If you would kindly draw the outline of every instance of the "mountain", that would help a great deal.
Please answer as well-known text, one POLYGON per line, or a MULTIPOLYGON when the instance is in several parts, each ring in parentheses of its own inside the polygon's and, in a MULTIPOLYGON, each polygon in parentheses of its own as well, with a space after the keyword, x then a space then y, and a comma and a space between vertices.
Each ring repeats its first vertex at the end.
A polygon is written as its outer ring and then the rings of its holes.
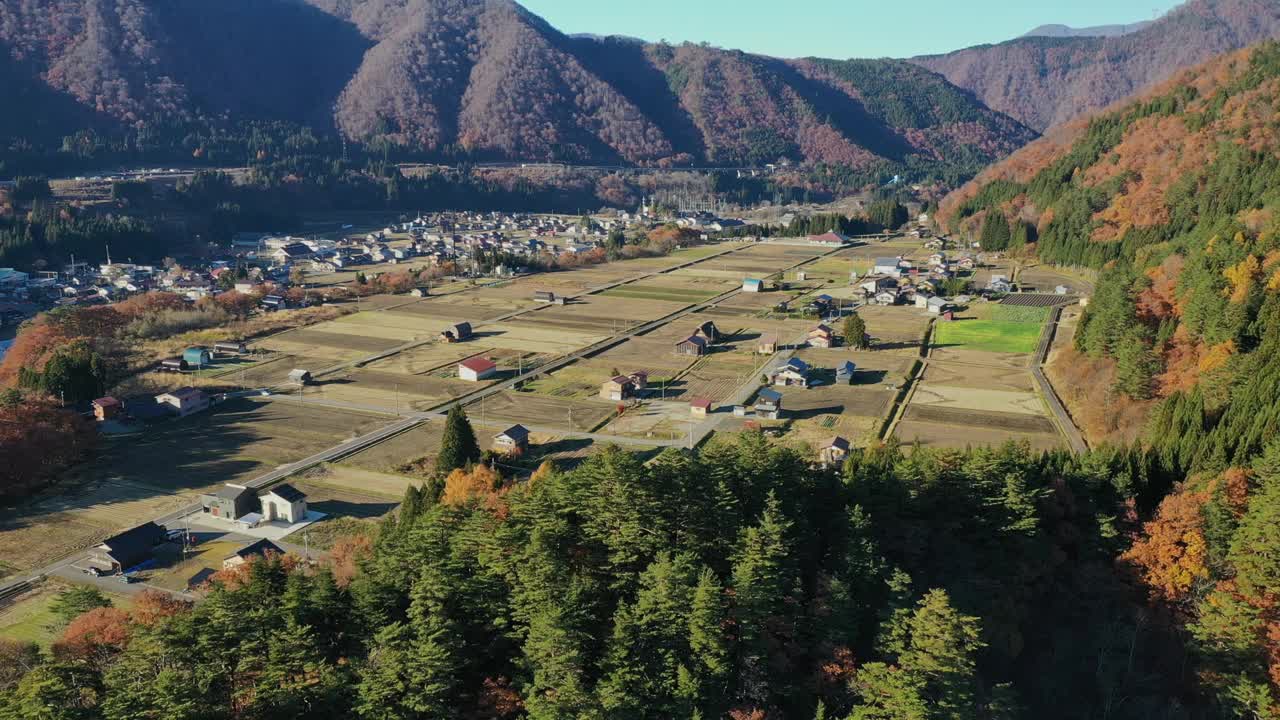
POLYGON ((698 163, 734 166, 786 160, 870 168, 891 164, 973 171, 1034 138, 1034 132, 983 105, 935 74, 900 61, 783 60, 702 46, 655 45, 621 37, 567 36, 510 0, 174 0, 161 4, 139 0, 0 0, 0 91, 29 112, 0 120, 7 143, 60 145, 64 136, 86 127, 101 133, 158 133, 190 123, 226 127, 245 121, 305 123, 355 141, 400 147, 423 157, 640 164, 698 163))
POLYGON ((1028 37, 994 45, 978 46, 943 55, 917 57, 910 61, 939 73, 958 86, 968 90, 989 107, 1009 115, 1041 133, 1052 126, 1109 105, 1170 77, 1178 70, 1203 62, 1214 56, 1280 35, 1280 0, 1192 0, 1138 31, 1118 37, 1028 37))
POLYGON ((1140 23, 1103 25, 1080 28, 1075 28, 1061 24, 1048 24, 1039 26, 1021 36, 1025 38, 1032 37, 1053 37, 1057 38, 1070 37, 1117 37, 1134 33, 1150 25, 1151 21, 1138 22, 1140 23))
POLYGON ((1280 156, 1280 128, 1274 117, 1280 102, 1280 43, 1268 42, 1192 69, 1136 100, 1089 119, 1075 121, 1003 161, 945 200, 939 216, 954 230, 1019 255, 1029 248, 1007 247, 1010 237, 1036 240, 1034 252, 1043 261, 1098 268, 1097 287, 1076 325, 1073 346, 1060 351, 1047 372, 1092 441, 1135 440, 1147 472, 1185 478, 1126 557, 1158 603, 1185 624, 1200 651, 1194 674, 1224 708, 1206 717, 1246 716, 1280 698, 1280 637, 1273 613, 1280 574, 1260 575, 1260 568, 1276 568, 1274 552, 1259 541, 1264 523, 1274 538, 1280 498, 1280 442, 1280 156))

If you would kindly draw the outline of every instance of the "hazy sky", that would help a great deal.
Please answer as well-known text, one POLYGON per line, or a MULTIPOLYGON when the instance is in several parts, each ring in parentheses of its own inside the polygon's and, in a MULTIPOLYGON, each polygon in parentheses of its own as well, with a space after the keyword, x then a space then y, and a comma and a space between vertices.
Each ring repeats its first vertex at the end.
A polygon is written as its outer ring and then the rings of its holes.
POLYGON ((835 58, 862 57, 900 57, 941 52, 1014 38, 1042 24, 1059 23, 1077 27, 1148 20, 1181 3, 1172 0, 640 0, 516 0, 564 32, 630 35, 652 41, 663 39, 676 43, 688 40, 783 57, 818 56, 835 58))

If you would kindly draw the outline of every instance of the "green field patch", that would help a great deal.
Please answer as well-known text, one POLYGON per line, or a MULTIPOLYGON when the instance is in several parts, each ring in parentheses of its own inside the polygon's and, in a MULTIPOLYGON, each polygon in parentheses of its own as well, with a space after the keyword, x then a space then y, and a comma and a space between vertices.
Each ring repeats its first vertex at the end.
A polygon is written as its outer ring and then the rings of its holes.
POLYGON ((1008 322, 992 320, 959 320, 954 322, 939 323, 935 328, 933 341, 934 347, 963 347, 974 350, 1002 353, 1031 353, 1035 351, 1041 334, 1041 325, 1030 322, 1008 322))
POLYGON ((1021 323, 1032 323, 1040 326, 1046 321, 1051 311, 1049 307, 1037 307, 997 304, 991 306, 991 320, 1000 322, 1021 323))
POLYGON ((625 285, 599 293, 601 296, 676 302, 687 304, 693 304, 704 301, 721 293, 717 291, 709 291, 693 289, 638 285, 625 285))

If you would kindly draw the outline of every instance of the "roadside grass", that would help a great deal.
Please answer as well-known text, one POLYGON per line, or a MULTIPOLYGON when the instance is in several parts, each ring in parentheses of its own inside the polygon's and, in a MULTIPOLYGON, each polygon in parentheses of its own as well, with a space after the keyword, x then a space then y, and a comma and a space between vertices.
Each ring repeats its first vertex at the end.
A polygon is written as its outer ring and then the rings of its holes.
POLYGON ((196 546, 193 553, 184 562, 179 551, 175 552, 171 563, 164 567, 148 571, 146 580, 148 584, 174 591, 186 591, 189 579, 197 573, 206 569, 216 572, 222 568, 222 561, 247 543, 231 541, 215 541, 196 546))
POLYGON ((301 545, 305 544, 315 551, 329 551, 338 538, 346 536, 366 536, 372 538, 376 537, 379 526, 379 520, 368 518, 344 517, 328 517, 281 539, 286 542, 301 545))
POLYGON ((933 344, 937 347, 963 347, 973 350, 1001 353, 1014 353, 1025 354, 1035 352, 1042 331, 1041 324, 1029 322, 1006 322, 991 320, 962 320, 957 322, 941 323, 935 327, 933 344))
MULTIPOLYGON (((59 582, 49 582, 38 590, 28 595, 0 613, 0 639, 34 642, 46 650, 61 633, 63 629, 61 622, 53 612, 52 604, 62 590, 67 588, 59 582)), ((129 597, 108 592, 105 594, 116 608, 127 610, 133 603, 129 597)))

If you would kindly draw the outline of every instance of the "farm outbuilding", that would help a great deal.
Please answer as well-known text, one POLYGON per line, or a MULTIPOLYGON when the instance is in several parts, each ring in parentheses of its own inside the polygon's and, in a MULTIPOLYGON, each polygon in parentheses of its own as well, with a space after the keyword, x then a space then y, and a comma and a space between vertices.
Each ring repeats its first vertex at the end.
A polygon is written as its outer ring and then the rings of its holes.
POLYGON ((453 325, 441 332, 439 338, 441 342, 449 343, 462 342, 471 338, 473 333, 470 323, 464 322, 453 325))
POLYGON ((821 464, 830 467, 837 466, 843 464, 849 453, 850 447, 849 441, 842 437, 836 436, 825 442, 819 449, 818 457, 821 464))
POLYGON ((292 369, 288 375, 288 380, 291 384, 303 386, 311 384, 313 380, 312 372, 304 369, 292 369))
POLYGON ((227 355, 243 355, 248 353, 248 348, 246 343, 237 341, 225 341, 216 343, 213 350, 217 353, 227 355))
POLYGON ((696 398, 690 402, 691 415, 695 418, 706 418, 710 411, 712 406, 712 400, 705 398, 696 398))
POLYGON ((781 393, 771 389, 766 388, 758 391, 755 411, 758 417, 765 419, 776 420, 781 417, 783 397, 781 393))
POLYGON ((691 336, 675 344, 675 352, 677 355, 700 356, 706 354, 708 342, 703 338, 696 336, 691 336))
POLYGON ((529 446, 529 431, 521 425, 517 424, 494 436, 493 441, 494 450, 507 453, 527 451, 529 446))
POLYGON ((458 373, 460 379, 473 382, 477 382, 488 378, 494 375, 497 370, 496 364, 486 358, 480 357, 472 357, 458 364, 458 373))
POLYGON ((601 399, 618 402, 626 400, 634 395, 635 386, 630 378, 622 376, 616 376, 602 383, 599 395, 601 399))
POLYGON ((764 284, 762 280, 758 279, 749 278, 743 280, 742 289, 743 292, 754 293, 761 293, 764 289, 764 284))
POLYGON ((212 363, 213 359, 212 353, 206 348, 196 347, 185 349, 182 357, 189 367, 193 367, 197 369, 212 363))

